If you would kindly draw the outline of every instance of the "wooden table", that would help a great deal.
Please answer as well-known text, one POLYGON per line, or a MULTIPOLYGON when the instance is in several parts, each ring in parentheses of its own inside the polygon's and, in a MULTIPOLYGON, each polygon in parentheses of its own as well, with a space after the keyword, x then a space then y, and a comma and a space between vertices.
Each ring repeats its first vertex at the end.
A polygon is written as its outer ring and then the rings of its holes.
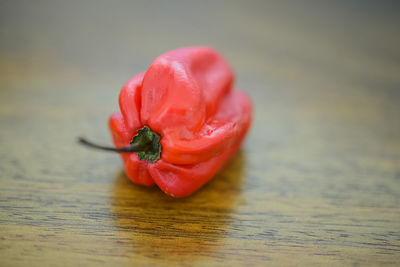
POLYGON ((2 1, 0 31, 0 266, 175 265, 248 265, 353 266, 400 265, 400 34, 399 4, 387 2, 315 2, 213 1, 181 2, 169 1, 128 3, 124 2, 56 1, 42 2, 2 1), (124 175, 119 155, 89 150, 78 145, 75 138, 82 134, 102 143, 111 144, 106 122, 110 113, 118 109, 117 101, 120 88, 132 75, 147 68, 154 58, 164 52, 183 46, 199 44, 213 46, 223 54, 235 69, 238 86, 248 93, 254 101, 255 115, 251 131, 242 149, 213 180, 192 196, 181 200, 165 196, 157 187, 147 188, 132 184, 124 175))

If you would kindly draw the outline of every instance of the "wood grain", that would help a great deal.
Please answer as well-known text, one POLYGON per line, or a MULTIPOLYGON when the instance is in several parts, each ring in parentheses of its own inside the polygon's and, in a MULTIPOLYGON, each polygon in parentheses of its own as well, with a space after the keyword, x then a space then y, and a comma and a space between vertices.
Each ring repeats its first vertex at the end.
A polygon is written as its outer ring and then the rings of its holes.
POLYGON ((247 265, 302 266, 400 266, 400 67, 399 4, 392 2, 361 3, 357 1, 313 2, 220 1, 198 2, 161 1, 157 2, 45 2, 1 1, 0 44, 0 266, 180 265, 223 266, 247 265), (118 109, 117 102, 120 87, 133 74, 145 70, 154 58, 163 52, 182 46, 199 44, 213 46, 225 55, 236 71, 237 85, 253 97, 255 111, 253 127, 242 149, 213 180, 189 198, 174 199, 165 195, 156 187, 146 188, 132 184, 125 175, 118 155, 91 151, 77 145, 76 137, 84 134, 102 143, 111 143, 106 123, 110 113, 118 109))

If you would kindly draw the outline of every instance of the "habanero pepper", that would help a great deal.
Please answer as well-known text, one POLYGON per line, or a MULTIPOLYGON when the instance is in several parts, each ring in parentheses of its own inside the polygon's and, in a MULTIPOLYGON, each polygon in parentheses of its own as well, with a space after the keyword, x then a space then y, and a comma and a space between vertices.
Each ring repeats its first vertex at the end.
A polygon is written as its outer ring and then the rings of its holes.
POLYGON ((80 142, 93 147, 120 152, 126 174, 133 182, 147 186, 157 184, 162 191, 174 197, 188 196, 212 178, 239 148, 250 126, 252 117, 252 104, 247 95, 240 91, 233 89, 234 75, 232 69, 219 53, 208 47, 187 47, 168 52, 156 58, 147 71, 136 75, 123 86, 119 98, 120 112, 113 113, 109 120, 109 126, 116 149, 95 145, 83 139, 80 142))

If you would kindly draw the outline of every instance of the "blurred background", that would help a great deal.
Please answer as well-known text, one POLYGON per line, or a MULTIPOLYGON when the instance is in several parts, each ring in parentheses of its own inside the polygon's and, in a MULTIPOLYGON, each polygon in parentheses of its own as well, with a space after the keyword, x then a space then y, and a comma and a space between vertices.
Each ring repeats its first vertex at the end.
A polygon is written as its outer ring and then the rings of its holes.
MULTIPOLYGON (((323 80, 321 91, 340 87, 341 80, 367 75, 368 79, 363 78, 362 85, 373 90, 377 88, 388 91, 395 89, 399 63, 399 5, 397 1, 337 1, 331 2, 317 1, 225 1, 42 1, 1 1, 1 79, 3 83, 35 86, 56 81, 62 85, 80 79, 92 83, 109 83, 113 85, 108 92, 115 90, 126 80, 135 73, 146 69, 155 57, 162 53, 182 46, 197 45, 213 46, 225 56, 238 73, 238 85, 249 91, 266 91, 273 96, 276 88, 270 89, 272 84, 280 89, 292 86, 310 87, 323 80), (333 82, 324 79, 335 74, 340 79, 333 82), (377 79, 386 79, 389 84, 374 84, 377 79)), ((116 96, 112 92, 105 96, 116 96)))
MULTIPOLYGON (((64 235, 74 230, 95 233, 100 228, 111 232, 120 226, 111 220, 120 216, 121 210, 113 206, 121 190, 135 190, 126 196, 140 195, 143 201, 154 202, 154 198, 170 207, 167 200, 161 200, 157 193, 152 194, 122 182, 120 159, 116 155, 90 151, 76 145, 76 137, 82 135, 104 144, 111 144, 107 124, 108 116, 118 109, 119 90, 131 76, 146 69, 159 54, 184 46, 199 45, 213 46, 226 58, 236 72, 236 86, 250 95, 254 103, 254 123, 239 158, 229 166, 240 166, 240 170, 220 176, 233 186, 230 191, 216 181, 193 198, 175 205, 204 205, 209 193, 229 200, 228 223, 215 224, 222 234, 220 253, 240 262, 240 253, 235 257, 228 253, 229 248, 238 248, 224 238, 274 241, 279 250, 282 244, 294 244, 292 248, 296 255, 305 255, 303 250, 294 248, 298 243, 316 244, 329 254, 369 260, 377 264, 389 257, 395 258, 399 248, 400 160, 400 1, 165 1, 10 1, 0 0, 0 199, 19 209, 0 209, 0 223, 12 225, 30 225, 29 214, 38 224, 37 233, 49 231, 59 223, 67 225, 64 235), (322 228, 336 227, 344 236, 331 232, 312 232, 316 225, 322 228), (381 248, 388 256, 373 254, 381 248), (346 247, 356 248, 353 255, 346 247), (337 219, 335 226, 328 224, 337 219)), ((132 228, 120 230, 134 240, 142 240, 143 235, 132 228)), ((144 210, 130 210, 125 205, 122 210, 140 218, 144 210)), ((197 252, 196 230, 188 233, 194 238, 192 252, 197 252)), ((74 240, 68 240, 67 247, 80 247, 74 240)), ((176 233, 166 225, 163 231, 172 236, 176 233)), ((154 207, 150 212, 171 216, 154 207)), ((198 229, 207 229, 207 223, 199 225, 198 229)), ((123 222, 132 226, 135 220, 123 222)), ((36 254, 35 248, 28 248, 36 254)))

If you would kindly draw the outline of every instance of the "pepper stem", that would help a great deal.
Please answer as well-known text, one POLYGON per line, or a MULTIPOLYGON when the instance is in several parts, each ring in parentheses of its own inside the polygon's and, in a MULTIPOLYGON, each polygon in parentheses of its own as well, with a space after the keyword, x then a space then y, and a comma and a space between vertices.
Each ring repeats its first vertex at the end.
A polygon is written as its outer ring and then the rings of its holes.
POLYGON ((153 163, 157 161, 160 157, 162 147, 160 142, 161 138, 158 134, 152 131, 148 126, 144 126, 144 127, 138 130, 136 135, 133 138, 129 146, 117 148, 113 147, 104 146, 93 143, 81 137, 78 140, 79 143, 92 148, 108 151, 123 153, 137 153, 139 160, 144 160, 153 163))

